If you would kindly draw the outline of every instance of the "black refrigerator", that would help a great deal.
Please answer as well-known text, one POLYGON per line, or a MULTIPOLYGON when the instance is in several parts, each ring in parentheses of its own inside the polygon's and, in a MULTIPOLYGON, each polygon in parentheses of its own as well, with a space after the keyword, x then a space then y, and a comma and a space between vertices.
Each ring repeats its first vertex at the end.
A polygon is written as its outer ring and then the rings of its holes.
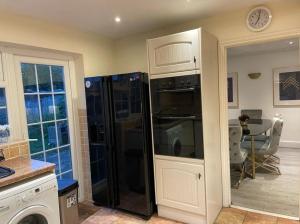
POLYGON ((150 118, 149 86, 147 73, 131 73, 102 77, 93 77, 85 79, 85 84, 87 111, 89 140, 90 160, 93 199, 96 205, 104 206, 123 210, 140 215, 146 218, 151 217, 155 206, 154 199, 154 188, 153 163, 150 118))

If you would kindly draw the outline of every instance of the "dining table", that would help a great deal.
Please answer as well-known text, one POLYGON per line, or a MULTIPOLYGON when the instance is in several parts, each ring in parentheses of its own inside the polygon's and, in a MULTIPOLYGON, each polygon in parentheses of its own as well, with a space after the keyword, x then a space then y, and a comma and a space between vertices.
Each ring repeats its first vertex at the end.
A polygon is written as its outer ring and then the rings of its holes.
MULTIPOLYGON (((255 137, 258 136, 266 134, 272 127, 273 123, 274 122, 270 119, 251 119, 247 121, 247 125, 243 125, 243 135, 245 136, 249 136, 251 139, 251 151, 250 158, 252 165, 251 176, 254 180, 255 179, 256 173, 256 166, 255 149, 256 151, 255 142, 255 137)), ((229 122, 229 127, 234 126, 241 126, 240 121, 237 119, 230 119, 229 122)))

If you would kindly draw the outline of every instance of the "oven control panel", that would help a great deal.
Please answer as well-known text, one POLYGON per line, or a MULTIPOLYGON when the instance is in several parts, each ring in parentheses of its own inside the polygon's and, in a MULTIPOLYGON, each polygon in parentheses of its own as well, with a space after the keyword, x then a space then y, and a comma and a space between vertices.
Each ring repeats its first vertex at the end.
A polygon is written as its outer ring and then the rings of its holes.
POLYGON ((187 75, 189 76, 184 76, 172 77, 164 78, 157 80, 158 88, 158 89, 162 90, 163 89, 181 89, 194 87, 200 85, 200 80, 199 82, 200 75, 187 75))

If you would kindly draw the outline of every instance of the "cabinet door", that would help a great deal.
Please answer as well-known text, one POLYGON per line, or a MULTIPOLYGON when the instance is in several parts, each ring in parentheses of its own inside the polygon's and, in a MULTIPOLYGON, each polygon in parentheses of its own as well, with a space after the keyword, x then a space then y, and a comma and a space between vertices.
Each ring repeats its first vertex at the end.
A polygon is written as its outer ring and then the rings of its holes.
POLYGON ((164 74, 177 72, 190 71, 200 69, 199 54, 199 46, 200 42, 199 35, 199 30, 192 30, 186 32, 175 34, 154 39, 148 41, 148 55, 150 67, 150 75, 160 74, 164 74))
POLYGON ((158 204, 182 210, 199 214, 204 215, 206 214, 205 198, 204 168, 202 165, 189 164, 180 162, 156 159, 156 176, 157 198, 157 202, 158 204))

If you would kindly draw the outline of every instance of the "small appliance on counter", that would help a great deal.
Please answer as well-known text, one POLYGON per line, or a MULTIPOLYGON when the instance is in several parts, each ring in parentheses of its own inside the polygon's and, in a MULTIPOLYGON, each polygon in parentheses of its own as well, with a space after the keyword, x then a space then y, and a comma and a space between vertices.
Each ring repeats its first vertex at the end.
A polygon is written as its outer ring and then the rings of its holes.
POLYGON ((116 208, 148 218, 153 214, 154 206, 154 185, 150 115, 149 91, 148 78, 147 74, 137 72, 129 74, 117 75, 106 77, 100 77, 86 78, 85 83, 89 139, 90 160, 92 184, 92 194, 95 204, 112 208, 116 208))

